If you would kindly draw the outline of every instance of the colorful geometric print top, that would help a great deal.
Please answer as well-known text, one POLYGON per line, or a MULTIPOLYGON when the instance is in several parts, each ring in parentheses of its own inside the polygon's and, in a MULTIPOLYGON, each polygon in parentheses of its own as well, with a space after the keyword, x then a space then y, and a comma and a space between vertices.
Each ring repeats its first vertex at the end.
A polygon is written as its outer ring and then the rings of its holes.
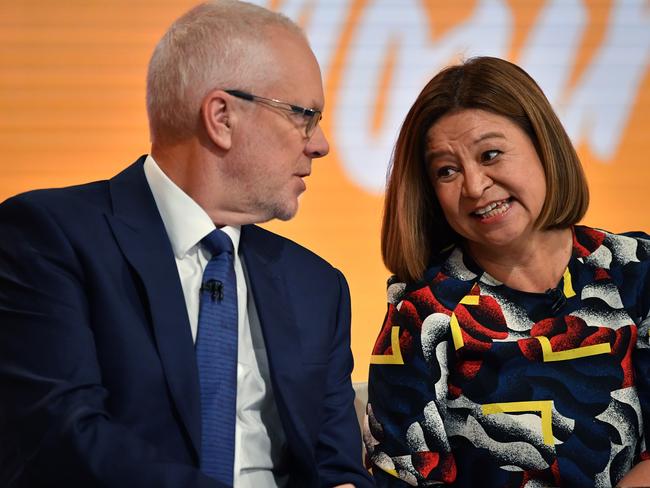
POLYGON ((510 289, 480 269, 460 248, 455 248, 442 265, 429 269, 423 282, 413 286, 389 282, 387 315, 373 351, 370 369, 368 415, 364 438, 378 486, 430 486, 445 483, 460 487, 613 487, 638 459, 649 459, 646 444, 650 414, 650 236, 643 234, 617 235, 577 225, 574 230, 572 257, 557 290, 551 293, 529 293, 510 289))

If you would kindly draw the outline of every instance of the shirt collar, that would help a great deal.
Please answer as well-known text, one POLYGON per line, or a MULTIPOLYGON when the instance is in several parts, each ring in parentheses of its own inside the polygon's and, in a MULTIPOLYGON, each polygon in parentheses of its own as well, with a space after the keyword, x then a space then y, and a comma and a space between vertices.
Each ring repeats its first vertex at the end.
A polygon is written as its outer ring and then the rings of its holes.
MULTIPOLYGON (((215 225, 203 208, 199 205, 167 176, 157 164, 151 155, 148 155, 144 163, 145 176, 152 192, 157 207, 160 214, 176 258, 181 259, 208 234, 215 229, 215 225)), ((235 253, 237 253, 241 231, 241 226, 225 226, 221 228, 232 240, 235 253)))

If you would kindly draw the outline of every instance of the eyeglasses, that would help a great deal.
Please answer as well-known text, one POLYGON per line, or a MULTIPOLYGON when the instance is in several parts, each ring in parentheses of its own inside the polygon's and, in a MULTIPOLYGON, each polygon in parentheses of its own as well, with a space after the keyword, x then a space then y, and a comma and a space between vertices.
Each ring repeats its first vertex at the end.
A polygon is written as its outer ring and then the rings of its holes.
POLYGON ((315 129, 322 117, 322 111, 303 107, 278 100, 262 97, 238 90, 223 90, 227 93, 235 97, 249 101, 263 104, 296 114, 302 115, 306 121, 305 130, 305 136, 310 139, 313 134, 315 129))

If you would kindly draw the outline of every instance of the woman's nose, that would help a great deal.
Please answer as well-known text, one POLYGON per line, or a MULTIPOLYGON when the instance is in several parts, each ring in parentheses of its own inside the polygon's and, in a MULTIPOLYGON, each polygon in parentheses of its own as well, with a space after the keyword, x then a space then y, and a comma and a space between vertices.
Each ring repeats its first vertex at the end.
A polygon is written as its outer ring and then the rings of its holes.
POLYGON ((483 165, 478 164, 465 168, 462 192, 463 196, 473 199, 478 199, 482 196, 486 189, 490 187, 493 183, 493 181, 489 175, 487 169, 483 165))

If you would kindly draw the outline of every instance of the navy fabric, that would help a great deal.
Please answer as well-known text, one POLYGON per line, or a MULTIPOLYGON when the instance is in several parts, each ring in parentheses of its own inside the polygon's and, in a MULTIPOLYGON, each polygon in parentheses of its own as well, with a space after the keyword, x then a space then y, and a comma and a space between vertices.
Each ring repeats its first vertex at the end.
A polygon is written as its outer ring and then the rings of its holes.
POLYGON ((196 349, 200 388, 202 432, 201 443, 201 468, 203 472, 228 485, 233 485, 233 475, 236 411, 238 323, 237 302, 237 286, 233 263, 233 245, 228 235, 219 229, 215 229, 200 242, 213 254, 204 271, 200 295, 200 307, 196 349))
MULTIPOLYGON (((57 487, 220 488, 228 487, 200 470, 201 432, 200 388, 196 352, 174 255, 143 170, 144 157, 113 179, 69 188, 30 192, 0 204, 0 486, 12 488, 57 487)), ((360 436, 353 406, 349 290, 341 273, 319 257, 291 241, 253 225, 243 225, 240 240, 241 255, 248 274, 248 288, 254 298, 268 356, 271 381, 286 440, 285 469, 291 487, 313 488, 351 482, 358 488, 373 486, 360 461, 360 436)))

